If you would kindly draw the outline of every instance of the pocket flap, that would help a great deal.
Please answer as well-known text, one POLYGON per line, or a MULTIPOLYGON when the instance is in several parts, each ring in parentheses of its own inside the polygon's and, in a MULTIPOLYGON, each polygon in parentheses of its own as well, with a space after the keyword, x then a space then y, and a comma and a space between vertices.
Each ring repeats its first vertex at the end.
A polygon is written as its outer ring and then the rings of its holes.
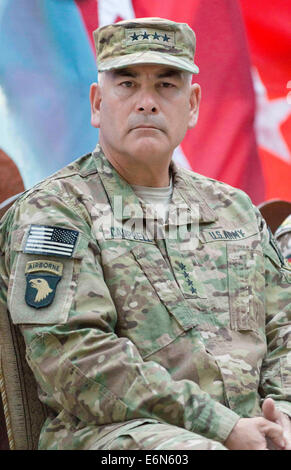
POLYGON ((165 260, 156 246, 147 246, 137 246, 132 249, 132 252, 136 260, 154 288, 158 296, 169 312, 173 315, 185 332, 198 324, 178 287, 171 271, 165 260))

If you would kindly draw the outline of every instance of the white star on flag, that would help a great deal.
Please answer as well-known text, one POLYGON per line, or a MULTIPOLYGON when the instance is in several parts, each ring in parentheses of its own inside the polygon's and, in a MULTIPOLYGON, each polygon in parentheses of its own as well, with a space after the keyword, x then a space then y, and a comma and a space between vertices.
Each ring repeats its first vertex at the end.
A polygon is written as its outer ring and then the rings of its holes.
POLYGON ((254 88, 256 96, 256 105, 255 128, 258 145, 262 147, 282 160, 288 163, 291 163, 291 153, 281 132, 280 126, 288 117, 291 113, 291 107, 286 97, 278 98, 270 100, 267 95, 266 89, 262 81, 256 68, 254 68, 252 72, 254 88))
POLYGON ((103 26, 105 25, 114 23, 119 16, 124 20, 135 18, 135 14, 133 8, 131 0, 98 0, 98 10, 99 26, 103 26))

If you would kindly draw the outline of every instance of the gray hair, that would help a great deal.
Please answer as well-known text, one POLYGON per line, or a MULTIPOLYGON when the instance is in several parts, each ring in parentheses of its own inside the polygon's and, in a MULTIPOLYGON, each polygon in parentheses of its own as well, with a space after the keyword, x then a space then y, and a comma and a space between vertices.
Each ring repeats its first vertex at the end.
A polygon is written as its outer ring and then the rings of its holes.
POLYGON ((97 79, 99 85, 101 88, 103 83, 104 77, 104 72, 98 72, 97 79))

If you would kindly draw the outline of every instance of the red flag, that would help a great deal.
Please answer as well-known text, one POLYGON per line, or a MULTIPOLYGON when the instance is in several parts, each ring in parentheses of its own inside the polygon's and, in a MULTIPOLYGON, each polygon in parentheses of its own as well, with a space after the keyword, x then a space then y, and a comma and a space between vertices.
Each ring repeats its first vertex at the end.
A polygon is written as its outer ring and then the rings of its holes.
POLYGON ((157 16, 188 23, 197 34, 197 47, 196 62, 200 69, 200 74, 194 79, 202 86, 202 100, 199 118, 196 128, 188 132, 176 154, 176 159, 197 172, 228 183, 246 191, 256 204, 264 200, 264 181, 256 144, 253 124, 255 105, 246 37, 241 13, 237 0, 214 0, 210 3, 200 0, 191 0, 159 2, 152 0, 113 0, 107 1, 99 0, 98 5, 99 26, 120 20, 136 17, 144 17, 157 16))
POLYGON ((266 199, 277 198, 291 200, 291 57, 291 37, 290 33, 291 15, 291 3, 283 0, 275 2, 268 0, 241 0, 241 5, 245 21, 250 47, 252 63, 254 68, 254 76, 257 99, 256 126, 257 138, 266 184, 266 199))

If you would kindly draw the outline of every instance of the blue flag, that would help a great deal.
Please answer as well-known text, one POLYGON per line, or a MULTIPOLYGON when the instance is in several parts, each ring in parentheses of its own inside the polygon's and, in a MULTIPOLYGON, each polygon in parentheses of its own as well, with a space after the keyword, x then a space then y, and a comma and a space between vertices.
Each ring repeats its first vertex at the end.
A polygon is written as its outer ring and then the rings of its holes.
POLYGON ((17 165, 27 188, 53 173, 81 155, 92 151, 98 141, 98 131, 90 125, 89 87, 92 82, 97 81, 97 73, 94 53, 78 7, 73 0, 2 0, 0 13, 0 146, 17 165))

